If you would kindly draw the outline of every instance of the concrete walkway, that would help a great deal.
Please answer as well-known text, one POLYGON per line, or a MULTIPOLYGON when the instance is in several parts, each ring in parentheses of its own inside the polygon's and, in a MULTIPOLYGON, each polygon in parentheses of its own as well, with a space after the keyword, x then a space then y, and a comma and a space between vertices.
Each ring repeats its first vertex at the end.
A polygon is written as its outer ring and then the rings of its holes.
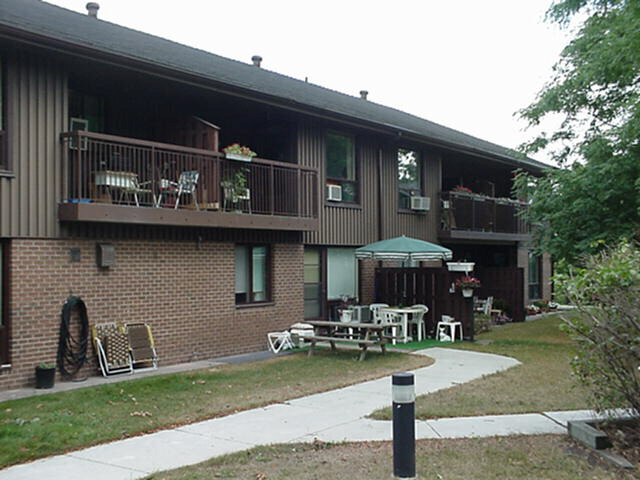
MULTIPOLYGON (((363 418, 374 410, 390 405, 390 377, 380 379, 210 420, 93 447, 87 449, 11 467, 0 472, 0 479, 13 480, 44 478, 51 480, 84 480, 89 476, 94 480, 125 480, 141 478, 151 473, 197 463, 213 457, 270 443, 310 442, 316 438, 323 441, 342 441, 391 440, 391 422, 363 418)), ((587 418, 591 415, 589 411, 455 418, 416 422, 416 437, 421 438, 448 438, 521 434, 566 433, 566 421, 573 418, 587 418)), ((416 379, 416 394, 421 395, 469 381, 520 364, 514 359, 490 354, 440 348, 434 348, 421 352, 436 359, 435 364, 414 371, 416 379)))

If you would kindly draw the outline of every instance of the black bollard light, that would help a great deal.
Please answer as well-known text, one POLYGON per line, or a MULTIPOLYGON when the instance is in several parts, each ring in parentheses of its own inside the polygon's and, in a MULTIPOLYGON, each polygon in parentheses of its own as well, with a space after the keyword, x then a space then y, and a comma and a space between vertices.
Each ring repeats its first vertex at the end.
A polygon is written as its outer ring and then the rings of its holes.
POLYGON ((412 373, 400 373, 392 376, 393 441, 393 456, 394 476, 398 478, 415 478, 415 399, 414 376, 412 373))

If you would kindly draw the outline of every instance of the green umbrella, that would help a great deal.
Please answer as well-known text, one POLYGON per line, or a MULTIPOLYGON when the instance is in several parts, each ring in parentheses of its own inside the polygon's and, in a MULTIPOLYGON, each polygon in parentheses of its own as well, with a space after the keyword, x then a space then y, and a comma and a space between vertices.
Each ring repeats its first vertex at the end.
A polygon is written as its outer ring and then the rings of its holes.
POLYGON ((371 258, 383 260, 392 260, 405 261, 414 260, 418 261, 431 260, 452 260, 452 251, 439 245, 421 240, 408 237, 403 236, 376 242, 356 249, 355 256, 358 258, 371 258))

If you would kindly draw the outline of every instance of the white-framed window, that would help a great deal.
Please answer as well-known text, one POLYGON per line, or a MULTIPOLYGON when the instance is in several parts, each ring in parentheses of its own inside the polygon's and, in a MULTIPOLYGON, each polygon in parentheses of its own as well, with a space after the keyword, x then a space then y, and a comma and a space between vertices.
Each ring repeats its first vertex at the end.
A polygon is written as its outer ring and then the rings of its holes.
POLYGON ((235 301, 237 305, 267 302, 271 300, 270 275, 271 266, 270 249, 268 245, 235 245, 235 301))

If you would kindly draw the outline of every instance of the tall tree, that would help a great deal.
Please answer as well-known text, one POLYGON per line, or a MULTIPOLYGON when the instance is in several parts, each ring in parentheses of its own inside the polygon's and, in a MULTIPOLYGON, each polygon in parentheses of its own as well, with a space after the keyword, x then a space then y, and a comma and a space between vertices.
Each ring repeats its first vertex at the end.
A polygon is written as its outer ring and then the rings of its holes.
POLYGON ((537 179, 521 173, 515 183, 519 195, 527 195, 533 202, 528 214, 530 222, 538 225, 535 240, 540 248, 574 264, 583 253, 592 253, 605 244, 636 234, 640 231, 640 5, 637 0, 561 0, 551 6, 547 13, 547 20, 565 27, 583 18, 574 38, 563 51, 550 81, 539 94, 535 102, 518 113, 532 126, 539 125, 542 119, 552 114, 561 116, 561 126, 554 132, 541 134, 522 147, 526 154, 547 148, 561 168, 552 169, 537 179))

